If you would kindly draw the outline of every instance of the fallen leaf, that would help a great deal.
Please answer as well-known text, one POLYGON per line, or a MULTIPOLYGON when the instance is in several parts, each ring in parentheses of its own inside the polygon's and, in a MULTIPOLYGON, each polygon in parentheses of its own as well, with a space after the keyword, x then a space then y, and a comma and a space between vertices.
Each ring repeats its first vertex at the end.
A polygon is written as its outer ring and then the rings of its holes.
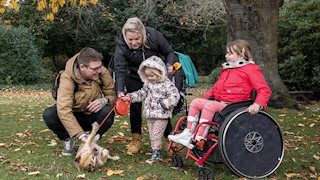
POLYGON ((289 174, 285 173, 286 177, 290 178, 293 177, 300 177, 300 174, 296 173, 287 173, 289 174))
POLYGON ((85 174, 79 174, 81 175, 77 175, 76 178, 79 179, 85 179, 85 174))
POLYGON ((320 156, 314 155, 313 154, 313 158, 319 161, 320 160, 320 156))
POLYGON ((305 127, 305 125, 301 123, 299 123, 298 126, 301 127, 305 127))
POLYGON ((108 170, 107 172, 107 176, 118 175, 122 174, 124 171, 122 170, 108 170))
POLYGON ((140 176, 135 180, 144 180, 155 179, 159 179, 159 177, 155 175, 151 174, 146 174, 141 176, 140 176))
POLYGON ((125 170, 114 170, 114 174, 122 174, 124 171, 125 170))
POLYGON ((51 131, 49 129, 46 129, 39 131, 39 133, 47 132, 51 131))
POLYGON ((25 135, 22 133, 16 133, 15 135, 21 137, 25 135))
POLYGON ((113 175, 113 171, 112 170, 108 170, 107 172, 107 176, 112 176, 113 175))
POLYGON ((127 138, 123 137, 116 137, 112 139, 115 141, 127 141, 127 138))
POLYGON ((313 166, 309 166, 309 168, 312 172, 316 172, 316 168, 313 166))
POLYGON ((114 139, 113 138, 109 138, 105 141, 110 144, 114 143, 114 139))
POLYGON ((308 126, 310 127, 314 127, 315 125, 315 123, 312 123, 308 126))
POLYGON ((40 171, 36 171, 28 173, 28 175, 39 175, 40 173, 40 171))
POLYGON ((49 146, 56 146, 57 144, 56 140, 51 140, 50 144, 46 145, 49 146))
POLYGON ((116 133, 120 136, 124 136, 124 133, 120 132, 116 133))
POLYGON ((18 148, 16 149, 14 149, 13 152, 18 152, 22 149, 18 148))

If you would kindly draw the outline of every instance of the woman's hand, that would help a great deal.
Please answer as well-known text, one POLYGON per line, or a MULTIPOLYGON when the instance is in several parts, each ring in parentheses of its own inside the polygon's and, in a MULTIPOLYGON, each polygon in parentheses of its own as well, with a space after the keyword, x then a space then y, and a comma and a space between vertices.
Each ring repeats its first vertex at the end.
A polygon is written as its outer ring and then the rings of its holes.
POLYGON ((126 95, 122 92, 118 94, 118 98, 120 98, 126 95))
POLYGON ((168 71, 168 75, 170 75, 174 74, 175 70, 174 70, 173 66, 168 66, 168 70, 166 71, 168 71))
POLYGON ((126 102, 131 101, 131 98, 127 95, 120 97, 121 100, 126 102))
POLYGON ((253 114, 259 113, 257 112, 261 109, 261 105, 257 104, 258 103, 254 103, 248 107, 247 110, 250 114, 255 115, 253 114))

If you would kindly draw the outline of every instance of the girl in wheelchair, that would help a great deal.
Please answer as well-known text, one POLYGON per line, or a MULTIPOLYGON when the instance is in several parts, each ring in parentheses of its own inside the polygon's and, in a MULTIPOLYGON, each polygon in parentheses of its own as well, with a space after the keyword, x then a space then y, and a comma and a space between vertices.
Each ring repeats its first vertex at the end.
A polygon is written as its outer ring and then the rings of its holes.
MULTIPOLYGON (((183 145, 191 149, 194 147, 190 142, 198 123, 207 122, 212 120, 215 113, 223 110, 229 103, 247 100, 251 99, 251 93, 254 89, 257 93, 257 94, 253 104, 248 107, 247 110, 250 114, 256 114, 261 109, 265 109, 271 95, 271 91, 263 75, 260 67, 254 63, 250 45, 247 41, 239 39, 228 43, 226 48, 227 52, 225 56, 226 62, 222 64, 223 67, 220 76, 212 88, 201 98, 196 98, 191 102, 187 119, 187 127, 179 134, 171 135, 167 136, 169 140, 183 145), (209 98, 213 98, 213 100, 209 100, 209 98)), ((204 139, 209 131, 210 125, 203 124, 198 130, 194 140, 198 141, 204 139)))

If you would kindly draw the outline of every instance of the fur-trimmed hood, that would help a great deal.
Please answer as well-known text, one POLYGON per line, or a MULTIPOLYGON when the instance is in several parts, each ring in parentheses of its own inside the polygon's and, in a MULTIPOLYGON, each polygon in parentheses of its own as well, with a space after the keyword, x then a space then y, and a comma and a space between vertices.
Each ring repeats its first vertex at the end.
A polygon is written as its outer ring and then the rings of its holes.
POLYGON ((161 73, 161 81, 164 81, 166 78, 167 72, 166 67, 163 61, 160 57, 156 56, 151 56, 142 62, 138 70, 138 73, 141 79, 144 83, 148 82, 148 81, 144 72, 144 68, 146 68, 146 67, 158 69, 161 73))

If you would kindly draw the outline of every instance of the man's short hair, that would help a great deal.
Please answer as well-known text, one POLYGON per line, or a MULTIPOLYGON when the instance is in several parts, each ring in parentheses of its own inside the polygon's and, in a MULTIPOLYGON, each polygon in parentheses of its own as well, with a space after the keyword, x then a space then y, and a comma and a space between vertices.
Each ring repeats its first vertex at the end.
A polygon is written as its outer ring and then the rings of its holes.
POLYGON ((95 61, 102 61, 103 59, 103 55, 94 49, 89 47, 86 47, 82 49, 81 50, 77 58, 78 64, 82 64, 87 65, 90 63, 88 62, 95 61))

